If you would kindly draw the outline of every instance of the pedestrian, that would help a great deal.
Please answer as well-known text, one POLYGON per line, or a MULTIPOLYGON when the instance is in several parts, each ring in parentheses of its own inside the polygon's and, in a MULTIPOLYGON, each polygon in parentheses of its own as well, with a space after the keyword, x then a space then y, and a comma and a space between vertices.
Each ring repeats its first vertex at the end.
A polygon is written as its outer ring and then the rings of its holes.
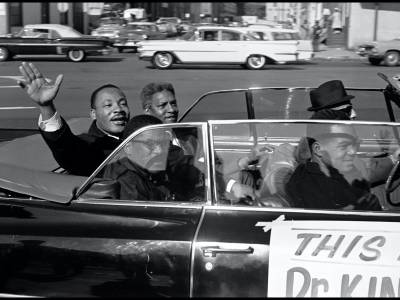
POLYGON ((309 20, 305 19, 304 20, 300 27, 301 38, 305 40, 311 39, 310 38, 310 30, 309 26, 308 21, 309 20))
POLYGON ((332 29, 334 33, 334 34, 338 34, 342 32, 342 21, 341 14, 339 10, 340 9, 336 7, 334 10, 334 12, 331 17, 332 23, 332 29))
POLYGON ((319 50, 320 37, 322 32, 322 28, 319 26, 319 22, 320 21, 316 20, 314 25, 312 28, 312 40, 313 50, 314 52, 318 52, 319 50))
POLYGON ((38 124, 40 132, 45 141, 51 150, 55 159, 61 167, 71 174, 85 176, 89 176, 112 151, 119 145, 122 140, 122 135, 126 125, 130 117, 130 112, 127 100, 125 95, 120 88, 112 84, 105 84, 93 91, 90 102, 90 116, 93 121, 87 133, 79 135, 74 135, 64 118, 57 112, 54 102, 60 88, 63 78, 62 74, 58 75, 54 82, 48 81, 34 64, 23 62, 19 69, 24 78, 24 81, 19 81, 19 85, 25 90, 30 98, 37 104, 40 111, 38 124))

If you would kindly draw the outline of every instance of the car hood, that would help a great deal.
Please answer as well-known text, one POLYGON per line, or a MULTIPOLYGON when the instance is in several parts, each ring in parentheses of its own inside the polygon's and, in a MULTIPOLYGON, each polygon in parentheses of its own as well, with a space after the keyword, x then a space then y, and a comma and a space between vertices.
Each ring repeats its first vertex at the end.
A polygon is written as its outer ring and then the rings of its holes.
POLYGON ((54 173, 45 171, 34 170, 3 163, 0 163, 0 187, 6 190, 28 195, 39 198, 60 203, 67 203, 73 198, 74 192, 87 178, 87 177, 78 176, 54 173))

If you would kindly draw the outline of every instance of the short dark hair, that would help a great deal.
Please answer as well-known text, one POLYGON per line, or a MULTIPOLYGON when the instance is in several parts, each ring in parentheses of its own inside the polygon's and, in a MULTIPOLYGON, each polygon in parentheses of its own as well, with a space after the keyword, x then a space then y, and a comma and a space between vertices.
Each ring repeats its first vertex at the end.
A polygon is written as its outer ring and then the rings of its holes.
POLYGON ((134 117, 129 120, 123 132, 122 137, 123 139, 127 138, 130 134, 142 127, 149 125, 159 124, 163 124, 163 122, 159 119, 151 115, 142 114, 134 117))
POLYGON ((154 82, 147 84, 142 90, 140 95, 142 102, 142 108, 145 109, 152 100, 152 96, 156 93, 161 92, 165 90, 171 92, 175 97, 175 92, 174 88, 172 84, 167 82, 154 82))
POLYGON ((109 88, 113 88, 118 89, 125 97, 125 95, 121 89, 117 86, 113 84, 108 84, 110 83, 103 85, 94 90, 91 95, 90 101, 90 105, 93 110, 95 108, 95 104, 98 93, 104 89, 109 88))

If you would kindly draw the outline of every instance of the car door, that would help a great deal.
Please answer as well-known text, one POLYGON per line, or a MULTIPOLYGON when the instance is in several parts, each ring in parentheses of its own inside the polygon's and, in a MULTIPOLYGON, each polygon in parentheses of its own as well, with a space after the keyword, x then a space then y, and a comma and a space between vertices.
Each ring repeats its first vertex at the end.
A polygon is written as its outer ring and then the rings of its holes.
MULTIPOLYGON (((296 208, 283 206, 271 199, 265 200, 270 206, 250 206, 243 203, 232 201, 235 197, 215 188, 214 193, 217 200, 214 205, 205 207, 200 226, 194 245, 193 282, 192 296, 197 297, 219 296, 224 297, 315 297, 319 296, 350 297, 398 296, 398 272, 399 266, 397 241, 400 234, 399 212, 392 206, 388 211, 378 212, 355 210, 350 211, 296 208)), ((215 170, 223 173, 225 182, 234 177, 239 168, 233 168, 240 157, 248 154, 255 141, 269 141, 270 146, 300 135, 305 125, 294 121, 290 124, 285 122, 263 126, 258 125, 269 122, 257 120, 257 122, 210 121, 211 139, 211 152, 216 163, 215 170)), ((360 135, 366 135, 361 149, 373 149, 374 147, 366 137, 377 128, 367 128, 364 124, 357 128, 360 135)), ((389 135, 396 148, 395 134, 389 135)), ((398 129, 388 126, 387 132, 398 129)), ((400 201, 397 193, 396 202, 400 201)))
POLYGON ((49 36, 49 29, 33 28, 29 35, 23 37, 23 45, 20 54, 30 54, 28 55, 35 54, 33 55, 40 54, 54 54, 51 50, 51 40, 49 36))
POLYGON ((181 61, 187 63, 211 63, 220 62, 220 45, 218 40, 219 30, 215 29, 199 29, 199 35, 197 40, 186 41, 177 45, 180 50, 175 51, 181 61))
MULTIPOLYGON (((0 293, 10 294, 54 297, 100 296, 113 297, 176 296, 187 297, 190 293, 190 275, 192 244, 201 215, 202 207, 207 201, 208 174, 196 186, 196 198, 188 198, 156 200, 119 199, 119 181, 95 176, 102 168, 124 156, 125 143, 118 148, 90 178, 82 178, 70 175, 58 174, 67 180, 68 176, 78 182, 84 182, 75 199, 68 204, 50 202, 33 197, 27 197, 18 199, 2 196, 0 207, 1 248, 0 255, 0 293)), ((199 125, 188 127, 182 131, 174 131, 174 136, 179 137, 182 145, 186 140, 185 132, 195 137, 194 145, 198 145, 198 157, 202 170, 208 170, 204 163, 208 161, 202 144, 195 141, 203 141, 202 134, 205 130, 199 125)))

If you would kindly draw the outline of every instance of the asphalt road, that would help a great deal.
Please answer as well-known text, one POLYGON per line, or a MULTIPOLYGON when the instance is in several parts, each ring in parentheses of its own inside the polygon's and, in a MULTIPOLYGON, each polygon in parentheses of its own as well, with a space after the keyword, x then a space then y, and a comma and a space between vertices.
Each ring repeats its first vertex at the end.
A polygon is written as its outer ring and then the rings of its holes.
POLYGON ((0 128, 36 128, 38 110, 22 89, 15 85, 17 81, 3 76, 19 76, 18 66, 24 61, 34 62, 47 77, 53 79, 60 73, 64 73, 64 79, 61 90, 56 100, 56 105, 59 111, 67 118, 87 116, 89 112, 89 100, 91 92, 100 85, 107 83, 112 83, 121 87, 127 95, 133 115, 141 113, 141 108, 139 95, 142 87, 152 81, 169 81, 174 85, 180 109, 182 113, 201 95, 212 90, 253 87, 260 86, 283 86, 294 87, 305 86, 314 87, 326 81, 334 79, 341 79, 347 87, 360 87, 381 88, 385 87, 385 83, 375 73, 382 72, 388 75, 400 74, 400 67, 371 66, 365 59, 355 60, 315 61, 311 63, 283 65, 270 65, 259 71, 246 70, 238 66, 177 66, 172 69, 166 70, 154 69, 149 62, 140 61, 134 52, 114 53, 110 56, 102 57, 89 57, 87 61, 79 63, 68 62, 65 58, 52 56, 21 57, 0 64, 0 128))

